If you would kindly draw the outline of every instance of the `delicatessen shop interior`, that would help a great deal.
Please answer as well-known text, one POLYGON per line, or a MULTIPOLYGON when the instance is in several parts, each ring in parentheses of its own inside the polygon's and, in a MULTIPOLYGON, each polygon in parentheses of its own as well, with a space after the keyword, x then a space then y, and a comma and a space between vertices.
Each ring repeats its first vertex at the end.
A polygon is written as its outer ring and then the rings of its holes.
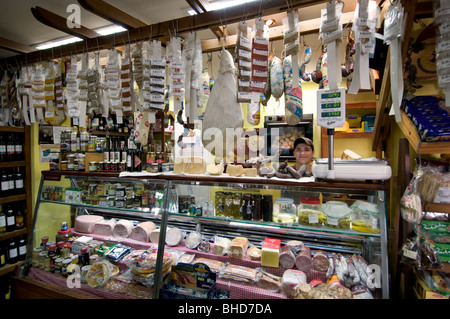
POLYGON ((65 10, 69 3, 52 8, 34 7, 25 0, 15 11, 18 16, 30 16, 40 29, 63 33, 68 43, 56 44, 57 35, 40 36, 40 46, 8 40, 1 44, 0 119, 0 297, 8 299, 84 298, 115 299, 249 299, 287 299, 301 303, 300 299, 450 299, 450 203, 448 163, 450 151, 450 103, 446 98, 446 3, 437 1, 311 1, 249 1, 245 3, 200 0, 179 4, 183 9, 155 18, 149 4, 138 3, 143 12, 134 16, 133 1, 119 8, 102 0, 103 6, 75 5, 72 17, 65 10), (83 28, 68 27, 80 11, 83 28), (67 25, 54 22, 56 14, 68 21, 67 25), (113 18, 116 23, 109 33, 105 31, 113 18), (182 11, 190 4, 192 12, 182 11))

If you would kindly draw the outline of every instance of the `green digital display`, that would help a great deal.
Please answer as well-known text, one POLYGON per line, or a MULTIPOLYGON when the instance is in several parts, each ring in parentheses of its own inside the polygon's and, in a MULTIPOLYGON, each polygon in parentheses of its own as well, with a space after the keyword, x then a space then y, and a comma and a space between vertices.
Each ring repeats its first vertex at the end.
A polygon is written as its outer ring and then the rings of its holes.
POLYGON ((337 103, 331 103, 321 104, 321 108, 323 109, 338 108, 341 106, 341 103, 335 102, 337 103))
POLYGON ((322 111, 321 116, 325 118, 326 117, 339 117, 341 115, 341 111, 335 111, 333 112, 323 112, 322 111))
POLYGON ((341 96, 341 92, 339 91, 336 92, 324 93, 321 94, 321 98, 323 99, 340 98, 341 96))

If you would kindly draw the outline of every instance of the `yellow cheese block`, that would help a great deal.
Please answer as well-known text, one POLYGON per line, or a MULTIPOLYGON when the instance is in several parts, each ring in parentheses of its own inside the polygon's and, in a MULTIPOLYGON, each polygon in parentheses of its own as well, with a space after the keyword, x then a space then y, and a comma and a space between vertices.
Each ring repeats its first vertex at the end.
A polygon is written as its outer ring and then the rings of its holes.
POLYGON ((223 163, 217 164, 211 163, 207 165, 206 170, 208 174, 213 175, 221 175, 223 171, 224 165, 223 167, 223 163))
POLYGON ((226 172, 231 176, 235 176, 233 177, 240 176, 245 173, 242 165, 238 165, 228 164, 227 167, 226 172))
POLYGON ((204 159, 200 157, 196 156, 180 156, 175 159, 174 166, 174 173, 178 174, 182 173, 189 174, 204 174, 206 170, 206 163, 204 159))
POLYGON ((261 257, 261 264, 262 266, 275 267, 279 267, 279 255, 280 257, 279 249, 276 249, 264 247, 262 248, 261 257))
POLYGON ((244 168, 243 171, 244 171, 244 175, 246 176, 253 177, 257 177, 257 169, 255 168, 244 168))

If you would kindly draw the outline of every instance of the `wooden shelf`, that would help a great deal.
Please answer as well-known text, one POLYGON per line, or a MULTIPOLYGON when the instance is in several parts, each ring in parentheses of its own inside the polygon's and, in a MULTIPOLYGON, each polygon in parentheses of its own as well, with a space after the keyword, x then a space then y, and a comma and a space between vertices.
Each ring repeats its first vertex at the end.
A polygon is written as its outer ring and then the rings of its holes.
POLYGON ((414 124, 406 114, 405 112, 401 111, 402 121, 397 123, 400 128, 407 139, 417 154, 450 154, 450 142, 422 142, 420 137, 414 124))
POLYGON ((4 126, 3 126, 0 126, 0 132, 6 132, 19 133, 23 133, 25 132, 25 128, 23 127, 4 126))
POLYGON ((28 232, 27 228, 21 228, 23 229, 16 230, 9 232, 7 232, 0 234, 0 241, 3 241, 12 238, 24 235, 28 233, 28 232))
POLYGON ((423 210, 425 211, 432 212, 449 213, 450 215, 450 204, 440 203, 424 203, 423 206, 423 210))
POLYGON ((9 273, 14 272, 15 272, 17 268, 24 264, 24 261, 19 261, 19 262, 12 264, 7 264, 1 268, 0 269, 0 277, 9 273))
POLYGON ((356 132, 352 133, 344 132, 335 132, 334 138, 371 138, 372 136, 372 132, 356 132))
POLYGON ((9 162, 4 162, 0 163, 0 168, 7 168, 11 167, 26 166, 25 161, 13 161, 9 162))
POLYGON ((4 197, 0 198, 0 204, 8 203, 17 201, 26 200, 27 200, 27 196, 26 194, 23 194, 19 195, 14 195, 6 197, 4 197))

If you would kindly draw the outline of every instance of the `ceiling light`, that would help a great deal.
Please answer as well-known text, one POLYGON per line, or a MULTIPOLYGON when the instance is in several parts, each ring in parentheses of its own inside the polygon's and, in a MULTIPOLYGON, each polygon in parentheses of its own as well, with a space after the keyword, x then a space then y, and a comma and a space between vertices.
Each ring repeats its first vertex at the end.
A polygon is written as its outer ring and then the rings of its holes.
POLYGON ((191 9, 190 9, 187 11, 190 16, 196 15, 197 14, 195 10, 191 9))
POLYGON ((82 41, 84 40, 78 37, 71 37, 62 40, 54 41, 43 44, 40 45, 36 47, 38 50, 42 50, 60 46, 76 42, 82 41))
POLYGON ((274 25, 276 21, 273 19, 269 19, 265 21, 265 25, 269 27, 274 25))
POLYGON ((112 34, 128 30, 126 29, 121 26, 113 25, 114 26, 110 26, 103 28, 102 28, 95 30, 97 33, 103 36, 112 34))
POLYGON ((257 0, 234 0, 224 1, 218 0, 220 1, 212 1, 208 3, 208 8, 206 8, 210 11, 218 10, 234 6, 256 1, 257 0))

